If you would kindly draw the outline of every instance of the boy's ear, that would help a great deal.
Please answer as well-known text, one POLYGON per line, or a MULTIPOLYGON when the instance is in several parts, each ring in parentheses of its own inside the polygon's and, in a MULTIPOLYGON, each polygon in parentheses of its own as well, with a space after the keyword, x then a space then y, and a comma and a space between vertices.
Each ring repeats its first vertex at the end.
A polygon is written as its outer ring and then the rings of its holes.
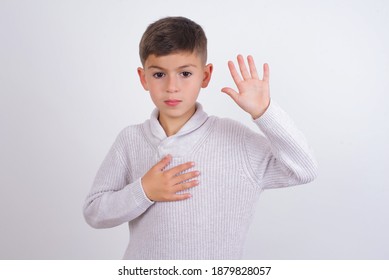
POLYGON ((210 81, 212 75, 213 69, 213 65, 211 64, 207 64, 204 68, 204 75, 202 83, 202 88, 206 88, 208 85, 210 81))
POLYGON ((143 68, 139 67, 138 66, 137 70, 140 80, 141 83, 144 89, 147 91, 149 90, 145 76, 145 72, 143 68))

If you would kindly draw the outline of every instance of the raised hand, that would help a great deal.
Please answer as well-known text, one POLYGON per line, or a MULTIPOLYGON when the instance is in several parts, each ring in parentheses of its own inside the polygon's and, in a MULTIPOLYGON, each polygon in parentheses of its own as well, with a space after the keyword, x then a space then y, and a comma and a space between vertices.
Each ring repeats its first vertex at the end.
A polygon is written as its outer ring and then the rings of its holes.
POLYGON ((244 59, 242 55, 238 55, 237 59, 241 75, 237 71, 233 62, 229 60, 228 65, 232 77, 238 89, 238 93, 233 89, 225 86, 221 91, 227 94, 245 111, 251 115, 253 119, 259 118, 267 109, 270 103, 269 76, 269 66, 265 63, 263 66, 263 78, 260 79, 252 56, 248 56, 247 58, 249 70, 247 68, 244 59))
POLYGON ((198 180, 190 180, 199 176, 199 172, 195 171, 179 174, 194 166, 194 163, 188 162, 177 166, 165 171, 165 167, 171 162, 171 156, 165 156, 162 160, 152 167, 141 179, 142 185, 146 195, 151 201, 175 201, 187 199, 191 197, 190 193, 177 194, 177 192, 186 190, 199 184, 198 180))

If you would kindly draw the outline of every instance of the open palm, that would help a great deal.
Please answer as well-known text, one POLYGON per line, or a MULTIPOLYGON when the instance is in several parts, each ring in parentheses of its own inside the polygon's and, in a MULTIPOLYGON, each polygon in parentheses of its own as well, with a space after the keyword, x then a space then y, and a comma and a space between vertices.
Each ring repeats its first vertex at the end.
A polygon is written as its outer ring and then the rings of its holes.
POLYGON ((266 110, 270 103, 269 80, 269 66, 265 63, 263 66, 263 78, 260 79, 252 56, 248 56, 247 59, 249 68, 248 70, 242 55, 238 55, 237 59, 241 75, 237 71, 233 62, 229 60, 228 65, 232 77, 238 89, 238 93, 233 89, 225 86, 221 91, 229 95, 242 109, 248 113, 255 119, 261 116, 266 110))

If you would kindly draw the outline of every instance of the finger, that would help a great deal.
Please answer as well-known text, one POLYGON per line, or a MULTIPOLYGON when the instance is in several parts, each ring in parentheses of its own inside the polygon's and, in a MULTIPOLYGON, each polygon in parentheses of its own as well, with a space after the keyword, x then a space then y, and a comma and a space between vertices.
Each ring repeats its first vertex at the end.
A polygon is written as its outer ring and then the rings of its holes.
POLYGON ((247 58, 250 71, 251 75, 252 78, 255 79, 259 79, 259 78, 256 67, 254 61, 253 57, 250 54, 247 58))
POLYGON ((168 201, 179 201, 191 198, 192 196, 191 194, 187 193, 183 194, 176 194, 172 195, 168 201))
POLYGON ((198 171, 194 171, 186 173, 177 176, 172 180, 172 184, 174 185, 179 184, 185 181, 199 176, 200 174, 200 172, 198 171))
POLYGON ((172 158, 171 155, 166 155, 168 156, 163 157, 158 163, 153 166, 153 170, 154 169, 158 171, 163 171, 170 162, 172 158))
POLYGON ((181 164, 177 166, 166 171, 166 173, 169 177, 173 177, 182 172, 188 169, 189 169, 195 165, 194 162, 186 162, 188 163, 181 164))
POLYGON ((237 98, 238 100, 238 95, 239 95, 236 91, 231 88, 226 87, 221 90, 221 91, 227 94, 228 95, 236 102, 237 98))
POLYGON ((243 79, 246 80, 251 78, 250 74, 246 66, 244 59, 242 55, 238 55, 237 60, 238 60, 238 64, 242 75, 243 79))
POLYGON ((175 193, 189 189, 199 185, 199 181, 197 180, 192 180, 192 181, 180 184, 174 186, 173 190, 175 193))
POLYGON ((228 62, 228 67, 230 71, 230 73, 236 85, 238 85, 242 80, 242 79, 237 71, 233 62, 231 61, 228 62))
POLYGON ((270 69, 269 71, 269 66, 266 62, 263 66, 263 81, 267 81, 268 83, 269 79, 269 75, 270 69))

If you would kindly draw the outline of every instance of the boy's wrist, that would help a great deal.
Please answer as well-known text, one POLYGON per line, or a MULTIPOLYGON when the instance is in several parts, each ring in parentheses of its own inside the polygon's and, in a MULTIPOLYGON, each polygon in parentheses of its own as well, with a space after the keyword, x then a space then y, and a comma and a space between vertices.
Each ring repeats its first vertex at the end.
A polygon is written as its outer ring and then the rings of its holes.
POLYGON ((262 115, 263 116, 269 107, 270 105, 270 98, 267 104, 264 108, 260 108, 256 111, 255 112, 251 112, 250 114, 253 120, 259 119, 262 115))
POLYGON ((147 193, 147 192, 143 183, 143 178, 144 177, 140 178, 140 186, 144 195, 144 197, 151 203, 153 203, 156 202, 152 199, 150 197, 147 193))

